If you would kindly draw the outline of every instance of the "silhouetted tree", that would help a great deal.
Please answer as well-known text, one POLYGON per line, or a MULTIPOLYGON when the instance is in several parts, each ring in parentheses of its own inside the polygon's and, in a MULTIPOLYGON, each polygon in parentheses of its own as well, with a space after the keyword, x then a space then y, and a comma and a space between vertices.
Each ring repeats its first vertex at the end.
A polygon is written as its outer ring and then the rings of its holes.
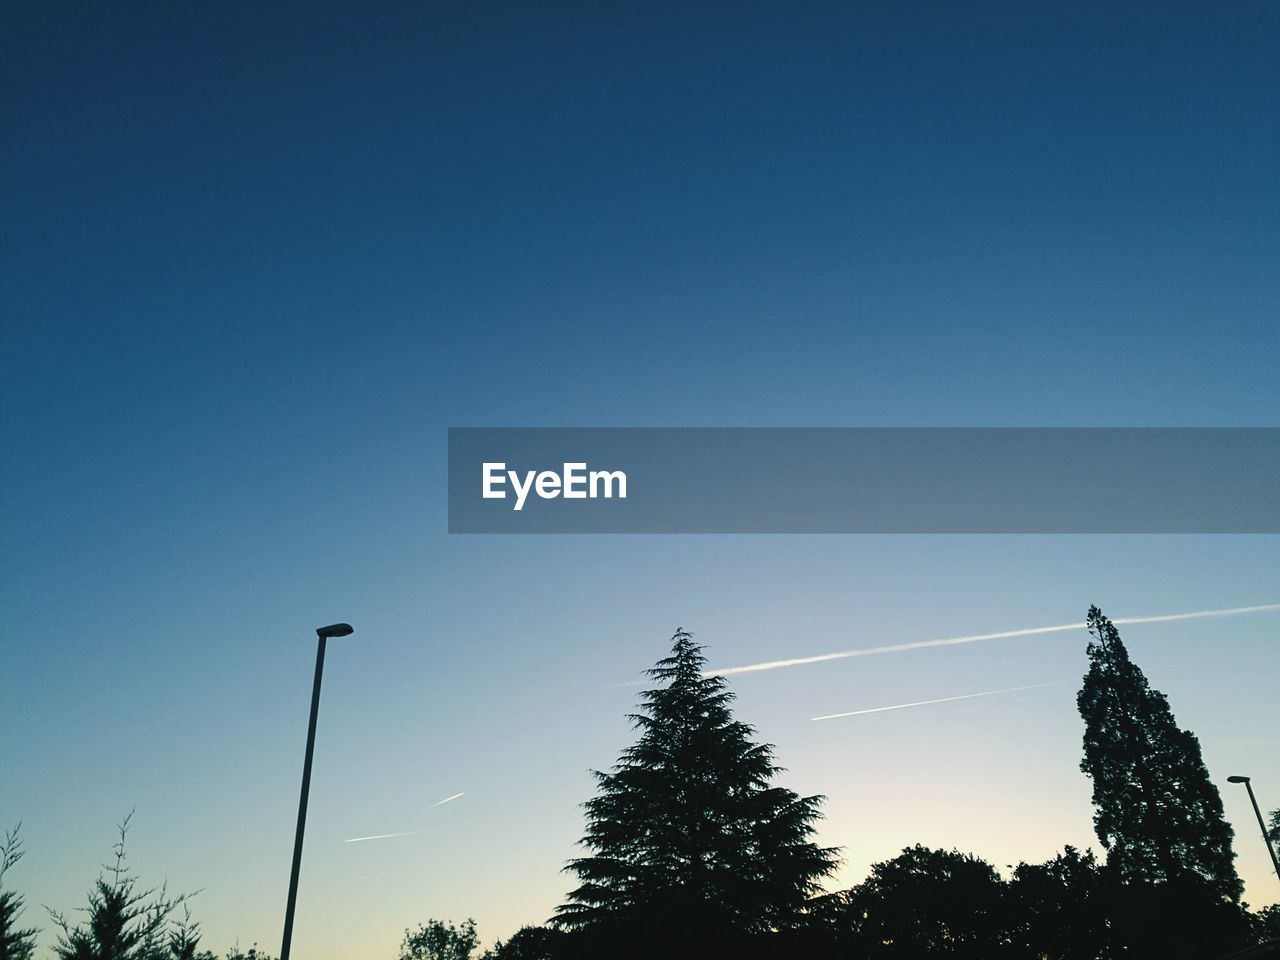
POLYGON ((10 831, 6 832, 3 843, 0 847, 0 960, 28 960, 34 952, 38 930, 34 928, 19 928, 18 921, 24 906, 24 897, 4 886, 5 874, 25 855, 20 845, 20 823, 10 831))
POLYGON ((1243 889, 1234 867, 1231 828, 1225 820, 1219 792, 1209 778, 1195 734, 1177 727, 1165 696, 1151 687, 1141 670, 1131 661, 1117 630, 1097 607, 1090 607, 1086 624, 1092 639, 1086 650, 1091 664, 1076 701, 1085 723, 1083 771, 1093 779, 1094 829, 1108 854, 1107 867, 1123 881, 1162 881, 1195 877, 1207 883, 1223 897, 1237 903, 1243 889))
POLYGON ((400 960, 468 960, 479 944, 474 919, 468 919, 456 926, 451 922, 430 919, 415 931, 406 929, 400 952, 400 960))
POLYGON ((213 956, 207 952, 202 953, 198 952, 200 940, 199 924, 191 919, 189 910, 184 904, 183 919, 174 923, 169 931, 167 938, 168 960, 204 960, 213 956))
POLYGON ((1254 931, 1256 939, 1261 943, 1271 939, 1280 939, 1280 902, 1261 909, 1253 915, 1254 931))
POLYGON ((1069 845, 1059 854, 1044 864, 1020 863, 1015 869, 1009 887, 1010 911, 1010 935, 1018 956, 1059 960, 1093 960, 1106 955, 1108 939, 1106 878, 1092 851, 1081 852, 1069 845))
POLYGON ((954 851, 935 850, 919 845, 905 849, 897 858, 873 865, 869 878, 846 894, 845 936, 853 948, 853 955, 874 958, 913 960, 934 956, 983 960, 1005 954, 1007 917, 1005 884, 990 864, 979 858, 954 851))
POLYGON ((678 931, 683 938, 784 930, 800 922, 807 902, 837 863, 836 851, 811 842, 822 797, 803 797, 770 783, 779 772, 770 745, 754 743, 754 728, 733 719, 730 708, 733 698, 723 677, 705 674, 706 657, 687 631, 679 630, 673 637, 672 653, 646 673, 660 685, 641 694, 642 712, 628 717, 641 734, 610 772, 593 772, 600 792, 586 804, 587 830, 581 844, 593 852, 568 864, 581 883, 558 910, 553 923, 573 931, 615 930, 619 939, 636 937, 638 931, 678 931))
POLYGON ((1224 897, 1216 886, 1194 874, 1186 874, 1165 882, 1123 881, 1107 870, 1105 913, 1107 917, 1110 957, 1152 957, 1193 960, 1206 957, 1221 957, 1257 942, 1253 918, 1238 904, 1224 897))
POLYGON ((138 891, 137 880, 126 867, 125 844, 132 813, 119 825, 119 838, 114 847, 115 865, 102 867, 107 873, 98 877, 88 896, 88 905, 81 910, 87 914, 86 922, 75 926, 62 914, 49 909, 50 916, 62 932, 53 950, 60 960, 168 960, 170 918, 175 909, 186 901, 188 894, 169 899, 164 887, 138 891))
POLYGON ((275 960, 271 956, 266 953, 259 950, 255 942, 246 952, 242 952, 237 944, 226 955, 225 960, 275 960))
POLYGON ((483 954, 483 960, 554 960, 559 954, 558 950, 566 934, 559 930, 544 926, 527 926, 520 929, 505 942, 499 941, 483 954))
MULTIPOLYGON (((1280 904, 1274 904, 1258 911, 1254 916, 1256 929, 1260 940, 1275 939, 1280 939, 1280 904)), ((1269 815, 1267 836, 1276 852, 1277 857, 1280 857, 1280 809, 1271 811, 1269 815)))

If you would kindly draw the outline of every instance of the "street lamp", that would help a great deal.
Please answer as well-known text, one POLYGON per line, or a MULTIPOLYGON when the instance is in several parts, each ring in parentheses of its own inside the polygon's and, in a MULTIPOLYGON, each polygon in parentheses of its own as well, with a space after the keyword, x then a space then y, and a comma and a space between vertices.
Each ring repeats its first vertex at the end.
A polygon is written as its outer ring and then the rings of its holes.
POLYGON ((316 629, 318 644, 309 722, 294 849, 280 960, 289 960, 306 817, 323 668, 327 639, 350 636, 354 631, 350 624, 338 623, 316 629))
POLYGON ((1275 848, 1272 843, 1251 785, 1251 779, 1246 776, 1228 776, 1228 782, 1237 784, 1241 783, 1245 784, 1250 799, 1269 854, 1278 877, 1280 877, 1280 865, 1275 848))

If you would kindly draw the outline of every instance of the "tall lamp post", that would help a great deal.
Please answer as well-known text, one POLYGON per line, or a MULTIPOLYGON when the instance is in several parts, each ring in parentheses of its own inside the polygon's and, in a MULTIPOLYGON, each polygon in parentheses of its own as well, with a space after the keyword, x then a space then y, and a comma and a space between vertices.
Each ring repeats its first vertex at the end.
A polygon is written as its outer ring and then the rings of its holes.
POLYGON ((303 772, 291 874, 285 918, 280 960, 289 960, 306 817, 323 669, 327 639, 349 636, 354 632, 351 624, 339 623, 316 629, 318 644, 303 772))
POLYGON ((1244 776, 1229 776, 1228 782, 1245 784, 1267 848, 1278 878, 1280 878, 1280 862, 1277 858, 1276 850, 1271 841, 1266 825, 1252 789, 1250 777, 1244 776))

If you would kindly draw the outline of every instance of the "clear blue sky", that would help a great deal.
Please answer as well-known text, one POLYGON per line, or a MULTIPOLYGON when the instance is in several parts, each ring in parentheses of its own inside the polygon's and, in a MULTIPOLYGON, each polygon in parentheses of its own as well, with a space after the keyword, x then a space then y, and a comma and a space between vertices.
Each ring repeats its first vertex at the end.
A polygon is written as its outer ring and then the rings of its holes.
MULTIPOLYGON (((136 804, 133 859, 143 876, 195 889, 210 948, 254 940, 276 950, 288 868, 316 624, 346 618, 359 632, 330 652, 295 945, 315 960, 392 957, 401 929, 430 916, 477 917, 486 940, 546 917, 563 896, 590 778, 628 740, 629 682, 683 625, 723 664, 1074 620, 1093 602, 1117 617, 1278 602, 1276 537, 745 537, 451 538, 445 534, 445 428, 460 425, 1278 425, 1280 238, 1279 9, 1270 4, 704 6, 700 11, 588 5, 131 5, 127 9, 51 3, 10 8, 0 44, 3 549, 0 822, 23 820, 29 855, 15 874, 33 906, 76 907, 110 845, 113 824, 136 804), (345 845, 345 837, 418 829, 414 837, 345 845)), ((792 787, 829 795, 823 841, 846 846, 845 883, 910 841, 972 849, 1001 866, 1092 837, 1072 685, 814 725, 816 714, 1079 676, 1084 636, 1054 635, 740 677, 741 715, 778 747, 792 787)), ((1183 723, 1201 733, 1211 774, 1252 773, 1264 801, 1280 807, 1275 698, 1280 620, 1275 615, 1131 627, 1124 635, 1183 723)), ((1252 903, 1277 899, 1243 796, 1225 794, 1252 903)))

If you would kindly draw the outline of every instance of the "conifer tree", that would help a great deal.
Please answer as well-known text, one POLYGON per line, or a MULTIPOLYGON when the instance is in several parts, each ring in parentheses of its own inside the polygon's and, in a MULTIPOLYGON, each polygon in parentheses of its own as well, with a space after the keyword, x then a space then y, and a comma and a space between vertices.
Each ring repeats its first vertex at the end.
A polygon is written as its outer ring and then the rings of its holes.
MULTIPOLYGON (((50 916, 62 932, 53 952, 59 960, 170 960, 170 919, 176 908, 186 902, 188 894, 170 899, 165 888, 139 890, 136 878, 126 866, 125 844, 132 813, 119 826, 119 838, 113 849, 115 860, 94 883, 82 912, 86 914, 85 922, 74 925, 62 914, 49 909, 50 916)), ((178 935, 172 942, 177 949, 185 949, 186 943, 194 937, 190 944, 193 954, 199 937, 187 919, 177 930, 178 935)))
POLYGON ((1091 664, 1076 701, 1085 723, 1083 771, 1092 777, 1095 831, 1108 854, 1107 867, 1122 882, 1200 881, 1208 885, 1221 897, 1237 903, 1243 889, 1233 864, 1232 829, 1225 820, 1220 795, 1207 774, 1196 735, 1177 726, 1165 695, 1151 687, 1140 668, 1132 662, 1116 628, 1097 607, 1090 607, 1086 623, 1092 639, 1086 650, 1091 664))
POLYGON ((7 832, 0 848, 0 960, 28 960, 34 954, 37 930, 33 928, 20 928, 17 923, 24 907, 24 897, 4 886, 4 876, 23 856, 19 834, 21 823, 11 831, 7 832))
POLYGON ((744 935, 786 929, 798 923, 808 902, 837 863, 837 851, 811 842, 823 797, 803 797, 770 783, 782 769, 775 764, 771 745, 754 743, 754 728, 733 718, 730 707, 733 698, 723 677, 705 674, 706 658, 689 633, 681 629, 674 635, 672 653, 646 673, 658 684, 641 695, 642 711, 628 717, 640 735, 609 772, 594 772, 599 794, 585 804, 588 828, 582 842, 592 853, 567 865, 581 883, 558 910, 554 923, 568 929, 723 931, 744 935))

